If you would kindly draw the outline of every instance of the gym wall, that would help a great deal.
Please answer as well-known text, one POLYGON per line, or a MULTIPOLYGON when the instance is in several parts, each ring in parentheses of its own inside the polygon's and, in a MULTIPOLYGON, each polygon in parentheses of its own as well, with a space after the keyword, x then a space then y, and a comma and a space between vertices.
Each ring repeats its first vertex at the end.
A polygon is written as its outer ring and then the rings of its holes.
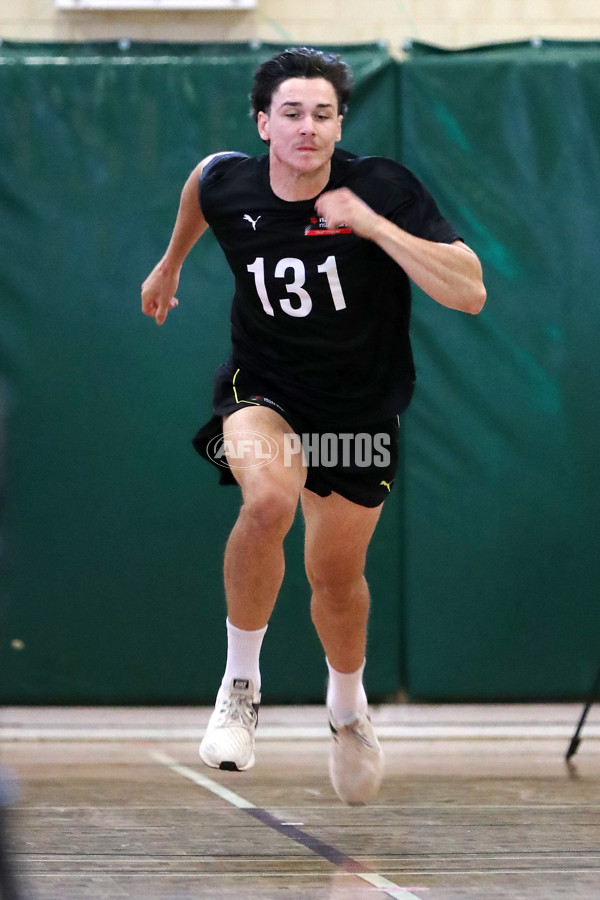
MULTIPOLYGON (((221 148, 262 152, 247 110, 246 89, 255 66, 278 47, 238 45, 12 45, 7 42, 0 56, 0 206, 4 236, 0 246, 0 407, 3 441, 1 700, 6 703, 209 703, 218 687, 225 650, 221 555, 240 500, 236 488, 219 488, 214 471, 194 455, 189 439, 210 411, 211 373, 227 352, 231 281, 215 241, 206 235, 186 263, 179 294, 181 303, 161 330, 139 312, 139 285, 165 248, 184 178, 202 156, 221 148)), ((415 400, 403 422, 402 469, 370 551, 369 570, 373 604, 367 681, 371 696, 437 699, 550 699, 574 697, 588 688, 597 664, 599 565, 594 543, 598 509, 597 233, 598 125, 595 115, 600 57, 596 45, 516 47, 469 53, 441 53, 419 44, 401 65, 376 44, 339 48, 355 69, 357 88, 342 143, 357 152, 400 158, 427 183, 445 213, 482 258, 489 297, 485 312, 474 318, 443 309, 415 291, 413 330, 419 379, 415 400)), ((267 702, 321 701, 326 668, 309 620, 309 595, 301 559, 302 527, 299 521, 287 541, 289 571, 264 649, 264 697, 267 702)))
POLYGON ((149 41, 246 41, 255 39, 288 43, 346 43, 385 40, 395 53, 399 53, 406 38, 457 48, 476 44, 533 38, 585 39, 600 38, 600 8, 595 0, 452 0, 382 0, 369 4, 356 0, 259 0, 254 10, 222 11, 101 11, 56 9, 55 0, 4 0, 0 6, 0 37, 12 40, 55 40, 83 41, 126 38, 149 41))
POLYGON ((600 555, 595 548, 600 512, 600 353, 600 310, 598 306, 600 211, 595 201, 600 187, 600 127, 597 112, 600 95, 600 47, 549 43, 535 48, 517 46, 464 54, 415 53, 401 68, 402 159, 422 177, 482 260, 489 297, 482 316, 471 319, 415 298, 414 334, 421 379, 406 425, 405 614, 405 680, 409 695, 431 697, 567 698, 588 691, 598 664, 600 624, 600 555))

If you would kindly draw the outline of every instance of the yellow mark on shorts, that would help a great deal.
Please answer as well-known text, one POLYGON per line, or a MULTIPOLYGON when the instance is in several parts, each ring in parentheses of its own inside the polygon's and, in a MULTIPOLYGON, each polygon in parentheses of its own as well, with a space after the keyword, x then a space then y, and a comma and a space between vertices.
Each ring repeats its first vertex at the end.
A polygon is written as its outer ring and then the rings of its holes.
POLYGON ((240 369, 238 368, 235 373, 233 377, 232 384, 232 386, 234 394, 235 402, 238 403, 240 402, 237 393, 236 387, 235 385, 236 379, 239 373, 240 369))
POLYGON ((391 492, 391 487, 393 483, 393 478, 392 481, 388 482, 384 480, 380 481, 380 485, 385 486, 387 487, 388 492, 391 492))
POLYGON ((234 395, 235 401, 237 404, 246 403, 253 405, 262 405, 254 401, 244 400, 240 400, 238 397, 237 390, 235 384, 236 378, 240 371, 239 367, 234 374, 232 382, 232 387, 234 395))

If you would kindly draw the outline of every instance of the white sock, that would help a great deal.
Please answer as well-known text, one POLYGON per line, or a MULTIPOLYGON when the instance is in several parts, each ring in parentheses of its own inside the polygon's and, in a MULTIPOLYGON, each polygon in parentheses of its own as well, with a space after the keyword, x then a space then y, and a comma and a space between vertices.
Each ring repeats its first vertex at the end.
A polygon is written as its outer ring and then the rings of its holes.
POLYGON ((261 687, 261 679, 259 661, 262 642, 268 626, 257 630, 242 630, 231 624, 227 617, 226 623, 228 640, 227 659, 225 672, 222 681, 222 686, 229 686, 233 678, 250 679, 254 685, 255 692, 259 692, 261 687))
POLYGON ((356 719, 356 713, 363 714, 367 712, 368 702, 362 679, 366 661, 365 659, 360 668, 352 673, 340 673, 334 669, 326 658, 329 674, 329 679, 327 693, 327 705, 336 723, 340 725, 349 724, 356 719))

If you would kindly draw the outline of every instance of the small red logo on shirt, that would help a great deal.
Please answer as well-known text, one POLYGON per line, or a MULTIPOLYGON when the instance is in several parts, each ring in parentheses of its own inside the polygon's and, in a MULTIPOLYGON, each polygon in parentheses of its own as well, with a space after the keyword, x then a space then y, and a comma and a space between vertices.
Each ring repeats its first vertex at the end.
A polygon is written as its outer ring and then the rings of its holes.
POLYGON ((342 223, 335 228, 329 228, 325 219, 321 217, 311 217, 310 224, 305 227, 305 236, 317 236, 343 234, 352 234, 352 229, 348 226, 342 223))

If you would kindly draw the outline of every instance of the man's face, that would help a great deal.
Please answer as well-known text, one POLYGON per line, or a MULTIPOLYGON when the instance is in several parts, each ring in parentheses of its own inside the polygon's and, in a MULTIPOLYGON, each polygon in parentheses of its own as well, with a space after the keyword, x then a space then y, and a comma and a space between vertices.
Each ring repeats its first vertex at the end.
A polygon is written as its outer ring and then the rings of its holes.
POLYGON ((271 157, 301 174, 308 174, 328 163, 333 153, 336 142, 340 140, 342 116, 338 114, 337 96, 331 83, 323 78, 291 78, 281 83, 273 95, 269 112, 259 111, 257 119, 259 134, 263 140, 269 141, 271 157))

